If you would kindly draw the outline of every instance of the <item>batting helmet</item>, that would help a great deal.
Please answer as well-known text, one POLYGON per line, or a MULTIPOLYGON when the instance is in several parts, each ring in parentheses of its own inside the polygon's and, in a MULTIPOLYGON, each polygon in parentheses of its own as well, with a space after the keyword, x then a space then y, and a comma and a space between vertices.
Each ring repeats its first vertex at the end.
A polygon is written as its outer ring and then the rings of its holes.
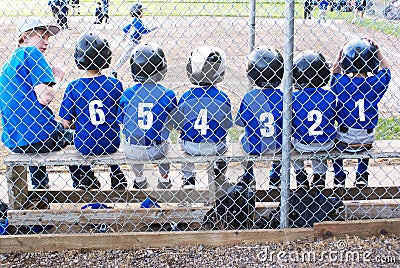
POLYGON ((281 83, 283 76, 284 71, 283 64, 283 58, 281 54, 275 48, 267 46, 260 46, 255 49, 248 55, 247 59, 248 59, 246 72, 249 79, 259 87, 264 88, 272 88, 276 87, 281 83))
POLYGON ((141 82, 157 82, 163 80, 164 76, 167 71, 167 62, 163 51, 158 44, 149 42, 141 44, 135 47, 130 60, 132 76, 134 81, 141 82))
POLYGON ((144 9, 142 4, 140 3, 135 3, 131 5, 129 10, 132 17, 140 17, 142 15, 143 11, 143 9, 144 9))
POLYGON ((298 88, 316 88, 325 86, 329 82, 330 76, 330 69, 329 65, 326 61, 324 56, 320 53, 311 50, 307 50, 302 52, 293 59, 294 63, 293 70, 293 78, 295 81, 295 86, 298 88))
POLYGON ((377 50, 375 46, 371 44, 368 40, 364 39, 354 39, 346 44, 343 49, 342 57, 340 63, 341 68, 343 69, 345 73, 376 72, 379 66, 379 61, 376 54, 377 50))
POLYGON ((220 48, 207 46, 201 46, 192 51, 188 59, 186 70, 191 83, 198 85, 211 85, 222 81, 224 78, 226 67, 226 55, 220 48))
POLYGON ((74 55, 76 64, 79 69, 90 70, 99 70, 108 68, 110 65, 112 56, 112 52, 110 48, 107 40, 100 34, 92 31, 88 31, 88 32, 81 34, 77 42, 74 55))

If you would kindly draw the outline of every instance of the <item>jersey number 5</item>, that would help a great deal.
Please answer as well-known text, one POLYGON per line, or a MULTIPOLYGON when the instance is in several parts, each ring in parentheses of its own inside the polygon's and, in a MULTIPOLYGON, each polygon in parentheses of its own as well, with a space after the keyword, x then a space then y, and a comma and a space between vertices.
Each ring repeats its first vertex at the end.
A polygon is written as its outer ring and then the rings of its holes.
POLYGON ((103 124, 105 121, 105 115, 102 109, 103 105, 102 101, 98 100, 94 100, 89 103, 89 109, 90 119, 92 124, 97 126, 103 124))
POLYGON ((201 109, 199 112, 198 116, 194 124, 194 129, 199 130, 201 131, 201 135, 206 135, 209 128, 209 127, 207 123, 207 109, 201 109))
POLYGON ((138 108, 138 126, 142 129, 143 129, 147 130, 151 128, 153 123, 153 115, 151 111, 151 110, 154 105, 153 103, 139 103, 138 108))

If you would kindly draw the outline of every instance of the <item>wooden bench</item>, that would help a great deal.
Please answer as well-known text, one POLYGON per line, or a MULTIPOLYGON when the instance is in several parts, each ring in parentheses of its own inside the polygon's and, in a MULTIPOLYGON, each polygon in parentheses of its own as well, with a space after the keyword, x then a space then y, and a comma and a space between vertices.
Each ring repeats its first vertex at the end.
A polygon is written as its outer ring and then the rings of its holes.
MULTIPOLYGON (((96 202, 103 203, 137 203, 148 197, 160 203, 175 203, 179 204, 190 203, 202 203, 206 208, 212 204, 221 182, 213 183, 213 178, 209 178, 210 189, 189 191, 183 190, 155 190, 151 189, 114 191, 110 190, 100 191, 93 190, 85 192, 71 190, 67 191, 63 190, 58 191, 52 190, 28 190, 27 167, 31 165, 64 166, 80 164, 93 165, 109 165, 113 164, 124 165, 136 163, 169 163, 178 164, 183 162, 200 163, 209 163, 219 158, 229 162, 241 162, 251 160, 257 162, 268 162, 281 159, 281 154, 267 154, 260 157, 246 155, 239 144, 233 143, 225 154, 220 156, 191 156, 181 151, 179 145, 173 145, 167 158, 153 161, 139 161, 126 158, 122 151, 111 155, 97 156, 81 156, 72 145, 61 151, 36 155, 10 154, 5 160, 9 199, 10 215, 14 215, 12 221, 17 220, 16 224, 21 218, 16 217, 25 202, 34 196, 45 196, 52 203, 77 203, 81 202, 92 203, 96 202)), ((375 141, 373 149, 358 153, 345 153, 335 150, 329 152, 313 153, 299 153, 294 150, 291 154, 291 159, 300 159, 304 160, 315 159, 353 159, 364 158, 383 159, 400 158, 400 141, 385 141, 375 141)), ((353 188, 348 188, 342 198, 346 200, 400 199, 400 187, 396 185, 389 187, 367 187, 363 189, 353 188)), ((256 190, 256 202, 279 202, 280 190, 256 190)), ((333 189, 324 189, 323 193, 327 196, 333 195, 333 189)), ((40 212, 44 213, 54 213, 52 212, 40 212)))

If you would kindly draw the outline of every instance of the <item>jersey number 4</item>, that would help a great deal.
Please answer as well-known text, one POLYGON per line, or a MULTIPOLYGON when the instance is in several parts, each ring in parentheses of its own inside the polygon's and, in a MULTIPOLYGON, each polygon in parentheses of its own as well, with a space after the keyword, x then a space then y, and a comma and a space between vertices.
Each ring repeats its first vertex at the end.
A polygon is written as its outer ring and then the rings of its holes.
POLYGON ((207 134, 207 130, 210 129, 207 123, 208 123, 207 118, 207 109, 201 109, 195 121, 194 125, 194 129, 199 130, 200 130, 201 135, 205 135, 207 134))

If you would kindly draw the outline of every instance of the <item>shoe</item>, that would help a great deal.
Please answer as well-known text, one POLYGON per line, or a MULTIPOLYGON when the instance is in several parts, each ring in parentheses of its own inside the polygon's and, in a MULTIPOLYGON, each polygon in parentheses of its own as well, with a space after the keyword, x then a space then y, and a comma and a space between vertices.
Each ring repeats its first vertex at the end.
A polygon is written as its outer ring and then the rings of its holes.
POLYGON ((101 186, 101 185, 97 178, 93 179, 95 180, 89 181, 83 181, 76 186, 76 189, 79 190, 89 191, 90 190, 99 190, 101 186))
POLYGON ((50 189, 49 184, 41 185, 40 183, 39 185, 33 186, 33 189, 37 190, 44 189, 49 189, 49 187, 50 189))
POLYGON ((244 178, 243 175, 238 178, 238 182, 237 184, 243 185, 253 190, 257 189, 256 188, 256 183, 255 178, 244 178))
POLYGON ((147 179, 142 177, 141 176, 141 180, 137 180, 138 178, 135 179, 134 182, 133 188, 136 189, 143 189, 147 188, 148 184, 147 179))
POLYGON ((278 177, 270 176, 269 179, 270 179, 269 184, 269 189, 277 190, 280 189, 280 177, 278 177))
POLYGON ((186 190, 191 190, 195 188, 195 178, 193 177, 189 177, 191 178, 183 178, 183 181, 182 188, 186 190))
POLYGON ((125 190, 127 187, 127 181, 122 171, 120 170, 115 173, 110 173, 111 183, 111 188, 114 190, 125 190))
POLYGON ((295 175, 298 187, 301 188, 309 189, 308 175, 306 171, 303 169, 304 170, 296 171, 295 170, 295 175))
POLYGON ((355 186, 359 188, 363 188, 367 186, 368 184, 368 179, 369 173, 367 172, 362 173, 364 174, 360 174, 356 173, 356 177, 355 186))
POLYGON ((313 185, 314 187, 322 189, 325 188, 326 174, 314 174, 313 177, 313 185))
POLYGON ((170 189, 172 186, 172 184, 170 180, 168 179, 160 178, 159 180, 158 178, 158 183, 157 188, 160 189, 170 189))
POLYGON ((48 209, 50 208, 49 202, 47 198, 45 197, 40 197, 38 198, 34 198, 26 201, 26 203, 21 207, 24 209, 29 210, 48 209))

